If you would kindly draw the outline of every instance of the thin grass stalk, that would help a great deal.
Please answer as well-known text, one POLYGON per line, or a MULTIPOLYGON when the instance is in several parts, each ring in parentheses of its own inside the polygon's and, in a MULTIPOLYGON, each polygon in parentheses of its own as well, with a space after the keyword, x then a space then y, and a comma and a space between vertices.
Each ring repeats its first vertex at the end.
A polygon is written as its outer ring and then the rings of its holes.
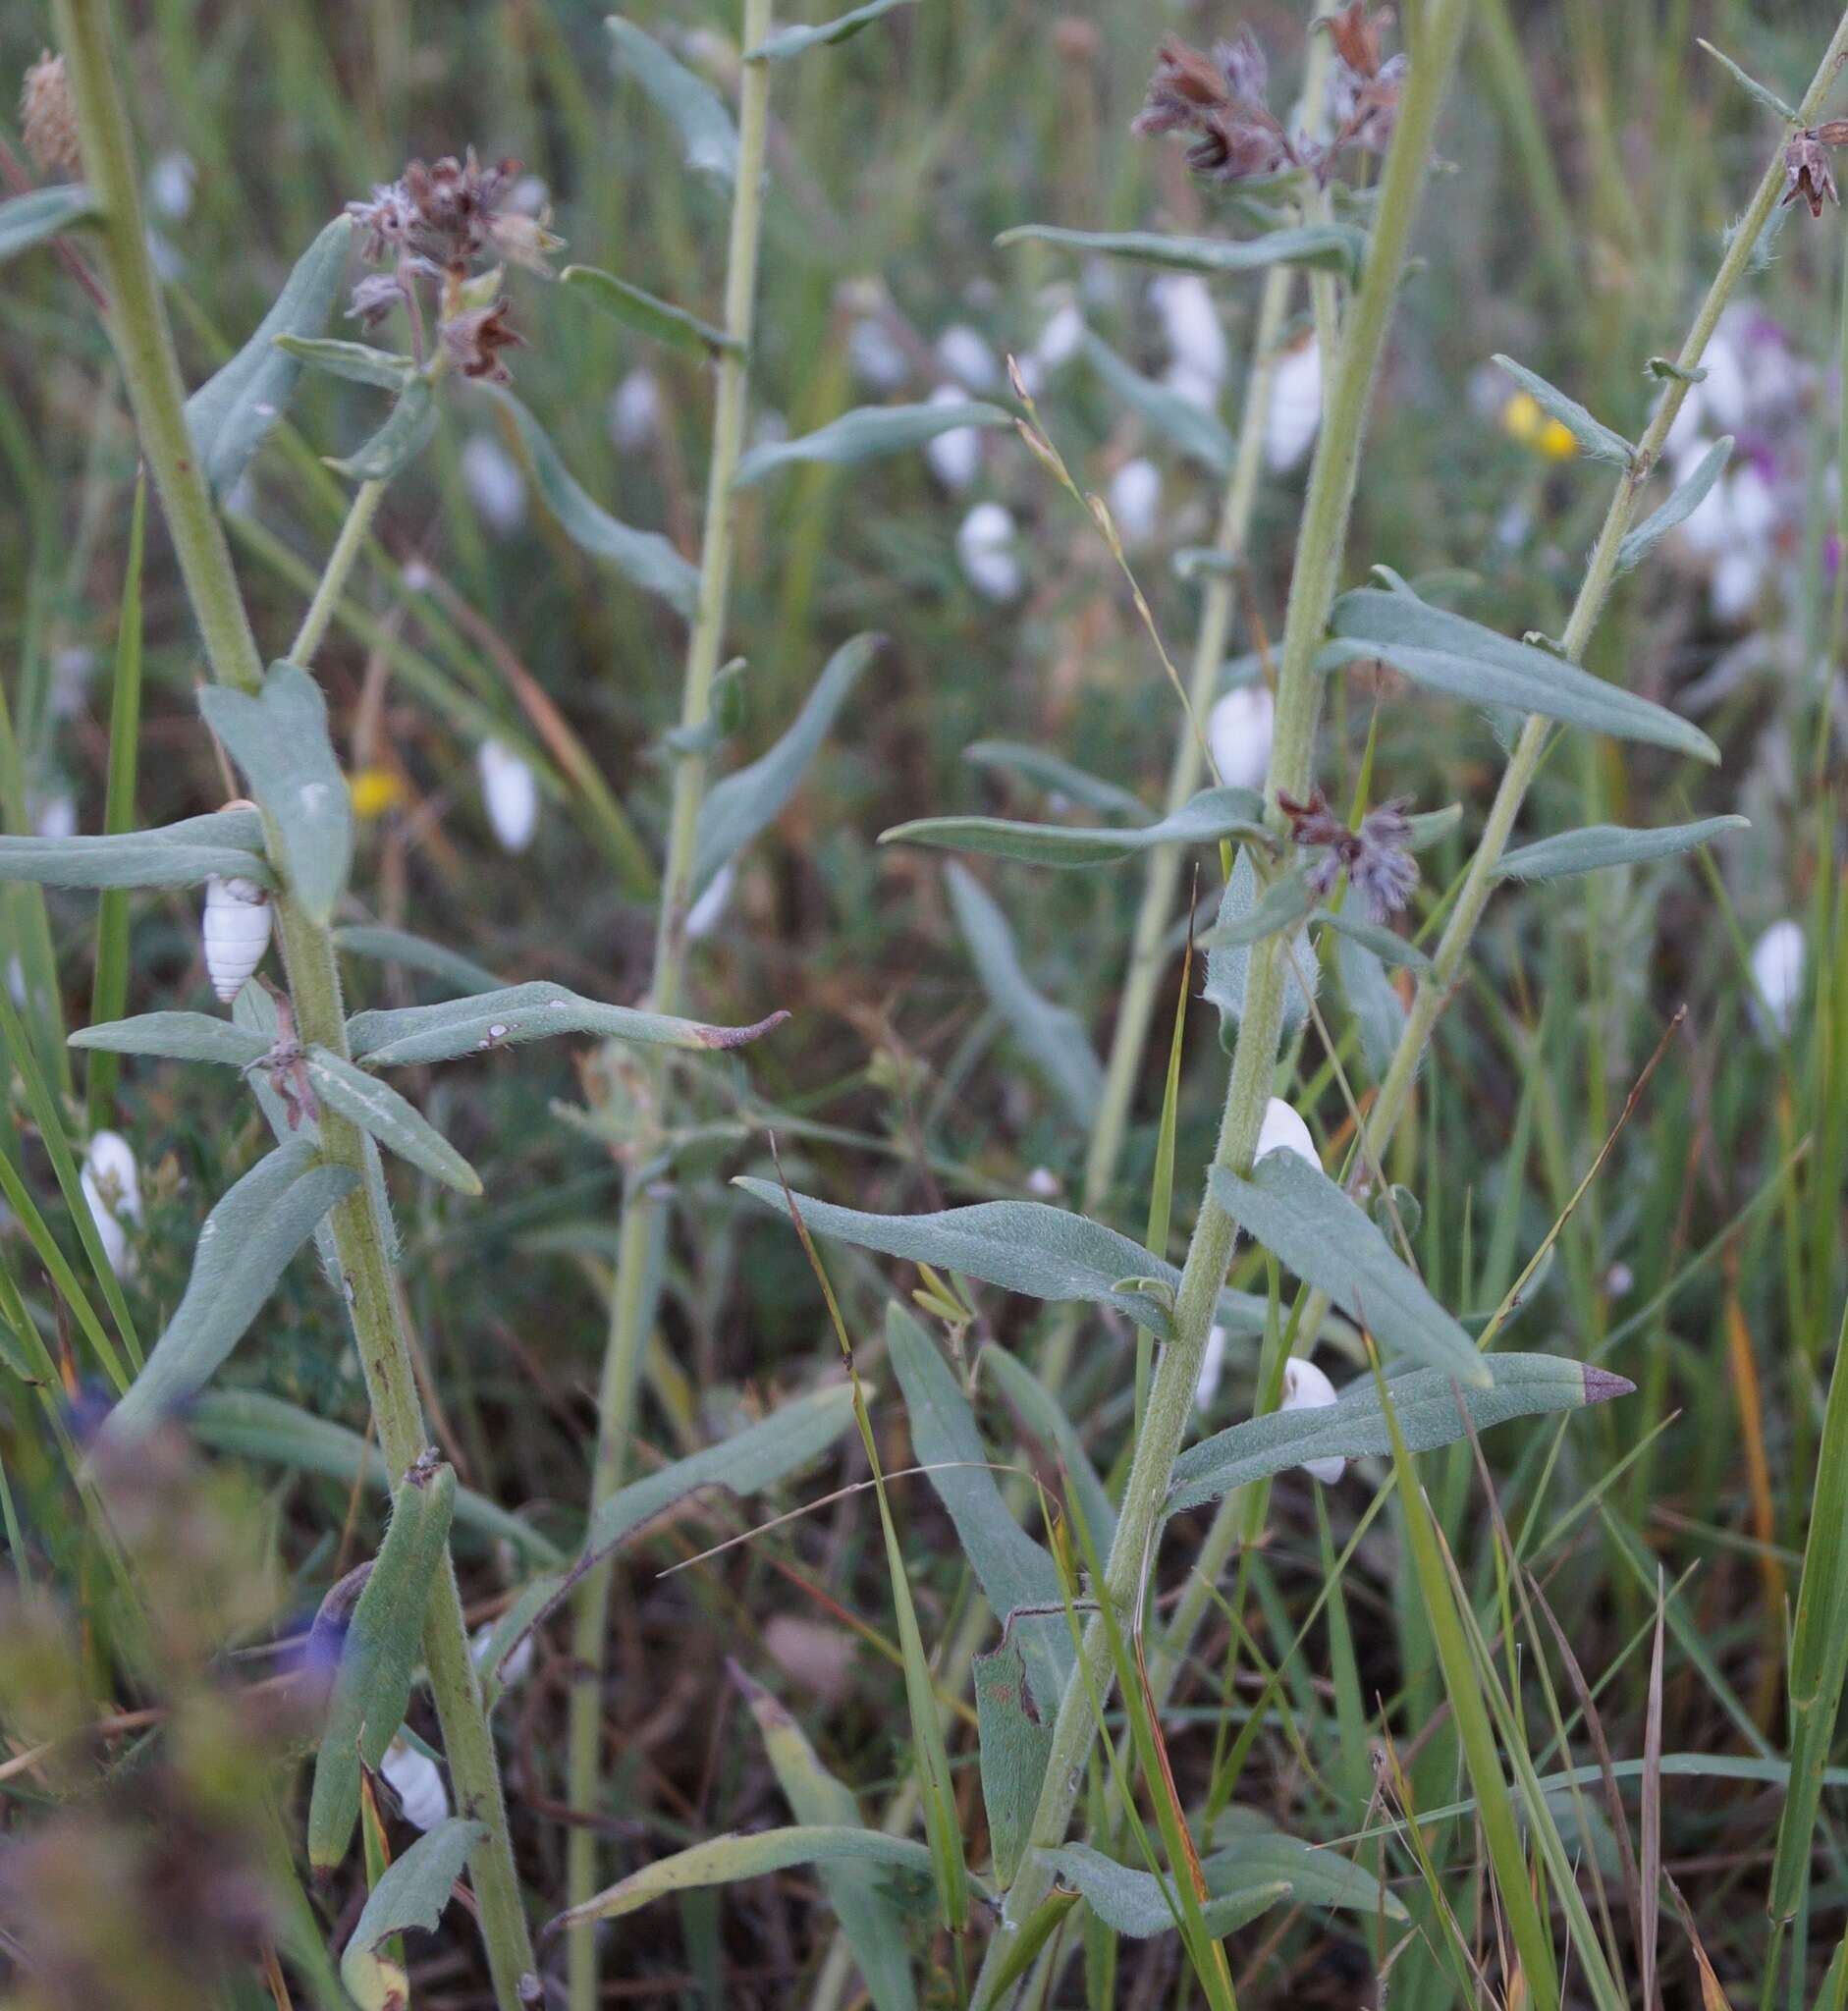
MULTIPOLYGON (((680 722, 686 740, 677 755, 649 1001, 655 1011, 677 1012, 685 991, 688 912, 691 906, 698 822, 709 780, 710 757, 698 738, 708 722, 726 635, 737 503, 734 482, 744 442, 763 198, 771 64, 743 64, 739 89, 738 141, 724 301, 724 327, 733 344, 720 359, 702 542, 699 594, 684 669, 680 722)), ((631 1176, 625 1183, 618 1234, 616 1285, 599 1389, 599 1432, 591 1480, 591 1514, 621 1486, 633 1427, 642 1357, 653 1316, 652 1256, 664 1231, 663 1200, 649 1181, 631 1176)), ((612 1567, 606 1564, 589 1573, 576 1595, 571 1638, 576 1681, 570 1702, 567 1741, 567 1794, 571 1807, 588 1812, 599 1800, 603 1695, 612 1567)), ((593 2011, 598 1995, 594 1930, 576 1928, 567 1937, 570 2011, 593 2011)), ((590 1827, 572 1827, 567 1842, 567 1907, 579 1906, 597 1890, 597 1835, 590 1827)), ((750 49, 765 41, 771 29, 771 0, 743 0, 739 46, 750 49)))
MULTIPOLYGON (((1319 685, 1312 662, 1333 600, 1352 504, 1371 395, 1427 169, 1436 119, 1470 11, 1470 0, 1436 0, 1425 11, 1395 135, 1386 160, 1366 267, 1347 315, 1340 364, 1327 408, 1306 494, 1284 632, 1269 794, 1273 819, 1278 790, 1300 794, 1308 788, 1319 685)), ((1204 1351, 1236 1235, 1235 1223, 1208 1193, 1202 1204, 1175 1298, 1172 1338, 1162 1357, 1127 1483, 1101 1594, 1120 1610, 1134 1607, 1153 1549, 1174 1463, 1185 1435, 1204 1351)), ((1274 938, 1255 945, 1214 1164, 1238 1172, 1249 1169, 1275 1071, 1284 1000, 1285 964, 1274 938)), ((1030 1832, 1030 1846, 1057 1847, 1065 1834, 1094 1730, 1084 1700, 1085 1681, 1101 1684, 1109 1662, 1108 1631, 1096 1620, 1086 1634, 1084 1655, 1060 1703, 1045 1779, 1030 1832)), ((1039 1906, 1052 1882, 1031 1847, 1008 1898, 983 1975, 1000 1971, 1007 1939, 1039 1906)), ((985 2010, 998 1999, 979 1982, 975 2002, 985 2010)))
MULTIPOLYGON (((58 0, 57 17, 87 178, 102 204, 101 241, 110 302, 109 329, 211 670, 219 681, 250 693, 259 688, 264 671, 220 524, 187 431, 182 379, 146 245, 127 114, 111 46, 106 0, 58 0)), ((459 1807, 489 1827, 470 1869, 498 2005, 504 2011, 530 2001, 538 1990, 492 1740, 474 1672, 453 1565, 446 1564, 433 1586, 422 1642, 459 1807)), ((366 1179, 362 1134, 349 1121, 324 1110, 319 1126, 324 1157, 362 1175, 328 1218, 347 1289, 351 1317, 380 1442, 391 1472, 402 1475, 424 1448, 425 1436, 408 1336, 400 1325, 386 1225, 366 1179)), ((337 962, 330 930, 307 920, 285 892, 275 902, 297 1024, 301 1038, 349 1055, 337 962)))

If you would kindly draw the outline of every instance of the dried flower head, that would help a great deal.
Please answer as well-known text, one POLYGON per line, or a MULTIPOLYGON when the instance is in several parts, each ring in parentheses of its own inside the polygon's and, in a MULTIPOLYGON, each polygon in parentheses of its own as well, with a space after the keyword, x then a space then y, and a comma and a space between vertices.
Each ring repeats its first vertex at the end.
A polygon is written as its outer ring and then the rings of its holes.
POLYGON ((1386 59, 1383 51, 1383 31, 1394 20, 1390 8, 1368 9, 1363 0, 1352 0, 1341 12, 1321 17, 1315 25, 1327 30, 1334 46, 1334 60, 1329 77, 1327 104, 1333 135, 1320 164, 1325 168, 1342 148, 1350 145, 1381 153, 1390 141, 1409 62, 1403 53, 1386 59))
POLYGON ((1379 75, 1383 64, 1383 31, 1394 19, 1391 8, 1370 9, 1363 0, 1351 0, 1339 12, 1320 17, 1313 26, 1329 32, 1338 63, 1368 79, 1379 75))
POLYGON ((1813 218, 1821 218, 1824 201, 1839 202, 1828 148, 1848 141, 1848 121, 1831 121, 1797 134, 1786 146, 1784 160, 1786 183, 1780 206, 1787 205, 1801 196, 1808 202, 1813 218))
POLYGON ((67 81, 64 58, 46 51, 25 74, 20 104, 22 135, 27 150, 40 170, 47 173, 76 172, 82 167, 78 129, 67 81))
POLYGON ((501 219, 498 206, 519 173, 521 163, 510 157, 484 169, 471 146, 462 159, 450 155, 432 165, 416 160, 408 164, 397 184, 376 188, 368 201, 349 203, 348 208, 363 232, 361 254, 374 263, 408 259, 437 270, 464 270, 495 245, 497 229, 504 221, 519 223, 528 234, 535 227, 531 218, 501 219))
POLYGON ((1331 894, 1343 873, 1366 906, 1370 919, 1378 923, 1404 906, 1418 881, 1418 870, 1409 850, 1411 832, 1406 799, 1392 799, 1364 814, 1357 830, 1349 830, 1331 808, 1319 786, 1304 803, 1280 793, 1279 805, 1290 822, 1292 842, 1299 847, 1321 853, 1306 873, 1309 887, 1321 898, 1331 894))
POLYGON ((503 295, 485 305, 462 311, 441 324, 439 334, 453 363, 465 376, 497 384, 511 382, 511 373, 498 356, 501 350, 523 345, 523 339, 505 319, 512 302, 503 295))
POLYGON ((1296 164, 1296 156, 1282 128, 1262 100, 1268 73, 1264 54, 1246 28, 1233 41, 1217 43, 1211 57, 1170 33, 1160 43, 1145 104, 1131 128, 1143 136, 1186 131, 1195 136, 1186 156, 1191 169, 1214 180, 1234 181, 1269 174, 1296 164))

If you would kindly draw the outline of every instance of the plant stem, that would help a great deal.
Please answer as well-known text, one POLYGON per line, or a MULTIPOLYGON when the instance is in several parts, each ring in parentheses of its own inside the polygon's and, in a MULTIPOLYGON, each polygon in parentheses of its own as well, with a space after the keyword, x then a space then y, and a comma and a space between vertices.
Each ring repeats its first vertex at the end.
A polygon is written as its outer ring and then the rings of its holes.
MULTIPOLYGON (((183 390, 163 305, 147 255, 126 112, 111 55, 105 0, 58 0, 58 22, 86 171, 103 208, 103 252, 111 304, 109 321, 134 411, 212 671, 221 681, 250 692, 261 686, 262 665, 215 511, 186 429, 183 390)), ((475 1856, 471 1873, 499 2011, 531 2001, 538 1989, 494 1751, 473 1668, 452 1565, 437 1580, 425 1617, 423 1647, 459 1806, 488 1825, 489 1837, 475 1856)), ((399 1323, 387 1223, 368 1172, 364 1137, 351 1122, 324 1109, 319 1122, 323 1157, 357 1171, 360 1180, 329 1218, 381 1446, 395 1478, 424 1449, 425 1438, 408 1337, 399 1323)), ((332 932, 308 920, 286 893, 275 903, 299 1037, 349 1055, 332 932)), ((344 575, 358 542, 343 540, 329 569, 344 575)))
POLYGON ((306 667, 317 652, 341 599, 353 565, 367 537, 387 485, 382 481, 370 480, 362 482, 355 492, 324 571, 288 654, 289 660, 306 667))
MULTIPOLYGON (((1438 112, 1470 10, 1470 0, 1436 0, 1429 6, 1384 175, 1366 264, 1346 318, 1339 368, 1327 407, 1306 495, 1283 640, 1272 766, 1267 788, 1274 819, 1278 790, 1301 794, 1308 787, 1319 687, 1312 661, 1332 602, 1346 537, 1370 398, 1422 188, 1438 112)), ((1162 1355, 1130 1469, 1101 1596, 1123 1611, 1136 1605, 1159 1529, 1174 1460, 1185 1437, 1201 1363, 1237 1227, 1208 1192, 1202 1204, 1175 1298, 1171 1339, 1162 1355)), ((1237 1171, 1249 1169, 1274 1073, 1284 1002, 1285 962, 1272 937, 1254 946, 1214 1165, 1237 1171)), ((1084 1637, 1082 1659, 1060 1702, 1049 1760, 1028 1841, 1040 1850, 1063 1841, 1095 1728, 1086 1689, 1104 1690, 1110 1661, 1107 1629, 1095 1619, 1084 1637)), ((983 1969, 987 1979, 1000 1967, 1007 1941, 1050 1890, 1051 1876, 1029 1847, 983 1969)), ((978 1981, 975 2004, 988 2011, 1001 1994, 978 1981)))
MULTIPOLYGON (((743 64, 738 106, 738 145, 728 253, 723 326, 732 343, 719 363, 697 605, 684 667, 680 724, 692 743, 678 751, 649 999, 653 1010, 678 1012, 685 989, 686 920, 693 898, 698 822, 708 784, 710 755, 697 736, 707 725, 726 635, 737 503, 734 481, 743 447, 763 201, 770 65, 743 64)), ((616 1286, 599 1390, 599 1433, 591 1480, 590 1515, 621 1486, 632 1430, 642 1355, 653 1315, 652 1255, 665 1228, 663 1200, 650 1181, 631 1176, 625 1184, 618 1235, 616 1286)), ((568 1795, 571 1808, 587 1812, 599 1799, 603 1686, 612 1565, 604 1563, 587 1575, 575 1598, 572 1649, 576 1679, 570 1703, 567 1744, 568 1795)), ((583 1927, 568 1934, 569 2001, 572 2011, 594 2011, 598 1991, 594 1930, 583 1927)), ((567 1904, 575 1908, 597 1888, 597 1836, 592 1828, 573 1826, 567 1839, 567 1904)), ((743 0, 740 47, 755 47, 771 28, 771 0, 743 0)))

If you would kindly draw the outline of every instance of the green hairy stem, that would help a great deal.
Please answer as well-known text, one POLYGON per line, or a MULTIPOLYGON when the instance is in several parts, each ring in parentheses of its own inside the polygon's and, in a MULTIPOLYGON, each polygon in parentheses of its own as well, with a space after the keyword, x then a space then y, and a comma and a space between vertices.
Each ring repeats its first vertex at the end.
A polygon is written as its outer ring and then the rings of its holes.
MULTIPOLYGON (((211 669, 218 680, 247 692, 261 685, 263 667, 209 492, 190 446, 171 332, 146 249, 131 135, 102 0, 59 0, 58 25, 87 178, 102 207, 101 239, 111 336, 211 669)), ((499 2011, 535 2000, 539 1988, 510 1840, 497 1762, 472 1663, 453 1565, 438 1576, 425 1618, 423 1646, 458 1806, 487 1825, 490 1834, 473 1856, 472 1876, 499 2011)), ((387 1224, 364 1177, 328 1217, 381 1448, 393 1477, 405 1473, 427 1443, 408 1337, 400 1323, 387 1224)), ((349 1056, 339 975, 331 932, 307 918, 285 892, 275 905, 299 1038, 349 1056)), ((324 1159, 364 1175, 364 1138, 353 1123, 324 1108, 319 1129, 324 1159)), ((332 587, 315 598, 331 607, 360 540, 356 535, 337 547, 332 587)))

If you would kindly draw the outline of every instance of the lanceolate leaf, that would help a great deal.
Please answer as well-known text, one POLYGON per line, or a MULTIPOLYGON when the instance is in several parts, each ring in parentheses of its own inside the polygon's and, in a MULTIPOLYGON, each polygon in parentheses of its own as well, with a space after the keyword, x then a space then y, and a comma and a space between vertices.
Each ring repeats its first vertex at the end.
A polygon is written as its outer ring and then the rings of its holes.
POLYGON ((1704 501, 1728 464, 1734 441, 1729 434, 1714 442, 1692 471, 1649 517, 1631 529, 1619 543, 1616 564, 1620 571, 1632 570, 1672 530, 1687 520, 1704 501))
POLYGON ((1536 373, 1499 353, 1492 359, 1521 386, 1540 408, 1570 431, 1587 457, 1628 467, 1636 456, 1631 443, 1594 417, 1589 410, 1536 373))
POLYGON ((803 462, 849 464, 897 453, 921 445, 944 432, 964 427, 1002 427, 1013 424, 1011 414, 992 404, 967 399, 953 404, 916 404, 856 408, 806 436, 764 443, 746 452, 739 462, 734 485, 749 487, 782 468, 803 462))
POLYGON ((1387 1348, 1440 1368, 1467 1384, 1487 1386, 1491 1373, 1470 1338, 1392 1251, 1372 1220, 1319 1169, 1289 1151, 1277 1151, 1260 1160, 1246 1180, 1220 1167, 1211 1175, 1212 1196, 1255 1239, 1304 1281, 1316 1286, 1387 1348))
POLYGON ((388 1085, 321 1046, 307 1049, 307 1073, 314 1092, 324 1104, 370 1133, 380 1144, 460 1192, 473 1196, 482 1192, 479 1176, 458 1151, 410 1104, 388 1085))
POLYGON ((1646 863, 1685 853, 1708 843, 1725 832, 1750 828, 1747 817, 1723 815, 1677 826, 1652 829, 1595 826, 1557 835, 1505 852, 1496 868, 1496 878, 1530 881, 1551 879, 1613 867, 1646 863))
POLYGON ((209 1014, 181 1011, 166 1011, 143 1014, 76 1031, 68 1039, 72 1047, 112 1053, 218 1062, 242 1068, 260 1059, 272 1044, 263 1037, 209 1014))
POLYGON ((493 1677, 525 1635, 558 1605, 584 1572, 625 1543, 637 1530, 699 1490, 712 1487, 742 1498, 771 1488, 820 1457, 853 1421, 851 1385, 841 1382, 786 1403, 768 1417, 724 1440, 623 1487, 597 1510, 579 1554, 569 1568, 534 1581, 496 1624, 482 1666, 493 1677))
POLYGON ((1040 994, 1022 969, 1006 917, 970 874, 953 862, 945 869, 952 907, 985 991, 1022 1051, 1051 1083, 1080 1130, 1088 1130, 1102 1096, 1105 1074, 1080 1016, 1040 994))
POLYGON ((0 881, 27 881, 74 888, 113 888, 197 885, 212 876, 248 878, 265 887, 275 884, 262 854, 261 819, 254 811, 222 811, 147 831, 48 840, 32 836, 0 836, 0 881))
MULTIPOLYGON (((1203 996, 1220 1009, 1222 1044, 1229 1053, 1237 1024, 1242 1019, 1252 951, 1249 944, 1233 941, 1209 951, 1203 996)), ((1257 876, 1250 854, 1241 847, 1221 898, 1213 934, 1233 934, 1253 920, 1260 905, 1257 876)), ((1306 1018, 1309 1001, 1319 987, 1320 964, 1305 930, 1292 939, 1292 961, 1284 974, 1283 1025, 1286 1033, 1306 1018)))
MULTIPOLYGON (((1039 1852, 1040 1859, 1058 1874, 1061 1881, 1076 1888, 1088 1905, 1114 1932, 1143 1939, 1180 1927, 1180 1904, 1169 1881, 1158 1879, 1154 1874, 1119 1864, 1087 1845, 1075 1844, 1039 1852)), ((1227 1934, 1289 1897, 1289 1885, 1275 1878, 1254 1887, 1241 1886, 1201 1903, 1201 1915, 1208 1932, 1216 1937, 1227 1934)))
POLYGON ((1102 340, 1087 331, 1084 341, 1085 353, 1108 387, 1154 432, 1210 471, 1223 476, 1231 468, 1235 454, 1233 439, 1213 413, 1192 400, 1137 373, 1102 340))
POLYGON ((346 1629, 315 1766, 307 1829, 309 1860, 317 1871, 335 1867, 345 1855, 359 1812, 361 1765, 376 1769, 404 1718, 420 1654, 424 1610, 434 1579, 445 1558, 456 1487, 455 1469, 445 1464, 419 1465, 397 1487, 386 1536, 346 1629))
POLYGON ((1287 871, 1272 881, 1246 913, 1231 919, 1221 920, 1199 940, 1200 946, 1210 951, 1243 948, 1297 927, 1313 912, 1317 899, 1301 870, 1287 871))
POLYGON ((1419 684, 1478 704, 1546 716, 1617 737, 1654 743, 1716 764, 1719 752, 1709 737, 1692 724, 1615 684, 1605 682, 1558 657, 1424 602, 1379 588, 1351 590, 1335 603, 1331 624, 1337 640, 1324 648, 1317 661, 1324 670, 1378 657, 1419 684))
POLYGON ((706 1052, 728 1051, 759 1038, 789 1016, 782 1010, 749 1027, 722 1027, 592 1001, 555 984, 535 982, 428 1006, 359 1012, 347 1023, 352 1057, 372 1069, 445 1060, 560 1035, 588 1034, 706 1052))
POLYGON ((410 464, 434 437, 439 415, 431 380, 419 375, 407 382, 382 425, 349 457, 328 459, 327 465, 352 479, 364 482, 389 482, 410 464))
POLYGON ((278 346, 277 337, 287 334, 307 337, 320 336, 331 314, 344 277, 353 221, 344 215, 328 223, 301 256, 276 300, 245 346, 189 399, 185 417, 202 467, 215 493, 223 496, 236 482, 267 434, 282 416, 300 374, 301 362, 278 346))
POLYGON ((1318 907, 1310 917, 1313 925, 1326 927, 1369 951, 1383 963, 1423 973, 1431 968, 1431 959, 1410 941, 1383 925, 1372 923, 1347 911, 1318 907))
POLYGON ((884 639, 868 632, 851 638, 832 655, 797 716, 782 737, 762 757, 714 784, 699 814, 695 850, 694 887, 701 892, 724 866, 774 821, 792 797, 810 761, 825 740, 857 679, 884 639))
POLYGON ((927 1846, 917 1841, 870 1829, 832 1825, 804 1825, 719 1836, 656 1861, 578 1907, 558 1915, 544 1929, 547 1938, 568 1928, 594 1921, 619 1918, 671 1893, 742 1881, 798 1865, 859 1863, 930 1878, 933 1867, 927 1846))
POLYGON ((731 118, 713 87, 684 67, 656 40, 632 22, 613 16, 606 21, 620 67, 632 76, 650 101, 677 129, 688 167, 728 190, 736 177, 737 137, 731 118))
MULTIPOLYGON (((1107 1553, 1114 1535, 1115 1516, 1108 1495, 1064 1409, 1037 1378, 1006 1348, 991 1343, 983 1347, 976 1364, 976 1374, 989 1380, 1014 1413, 1021 1431, 1041 1444, 1049 1455, 1057 1458, 1077 1496, 1092 1542, 1101 1554, 1107 1553)), ((1263 1304, 1259 1301, 1257 1332, 1263 1332, 1263 1304)))
POLYGON ((1279 263, 1290 263, 1351 276, 1357 272, 1365 249, 1365 234, 1349 226, 1320 224, 1273 231, 1255 239, 1240 241, 1173 236, 1144 232, 1099 233, 1038 225, 1020 226, 1002 233, 995 242, 1003 247, 1026 241, 1061 245, 1083 253, 1116 257, 1163 268, 1207 274, 1245 273, 1279 263))
POLYGON ((350 794, 330 740, 325 698, 313 677, 300 666, 282 660, 271 666, 259 694, 253 696, 219 684, 199 691, 200 712, 245 776, 253 796, 274 820, 282 840, 284 872, 295 896, 311 920, 325 925, 346 883, 352 855, 353 826, 350 794))
POLYGON ((736 350, 739 346, 723 331, 683 309, 664 301, 613 274, 585 265, 571 265, 559 274, 561 284, 573 288, 619 321, 644 335, 692 353, 720 353, 736 350))
POLYGON ((1336 944, 1336 964, 1348 1006, 1355 1020, 1369 1072, 1376 1083, 1384 1080, 1404 1030, 1406 1010, 1375 951, 1358 941, 1344 937, 1336 944))
POLYGON ((1705 38, 1697 37, 1700 46, 1725 69, 1749 95, 1775 118, 1788 125, 1796 125, 1799 121, 1798 111, 1773 90, 1749 75, 1733 60, 1705 38))
POLYGON ((341 1958, 341 1982, 360 2011, 389 2011, 409 2003, 409 1982, 404 1970, 381 1950, 405 1929, 434 1930, 473 1849, 490 1834, 486 1823, 454 1816, 420 1837, 383 1873, 371 1893, 341 1958))
POLYGON ((932 1336, 903 1307, 888 1305, 886 1323, 887 1345, 905 1404, 916 1463, 931 1469, 930 1482, 949 1512, 966 1556, 998 1622, 1024 1605, 1056 1609, 1015 1619, 1010 1630, 1026 1657, 1034 1699, 1049 1716, 1055 1712, 1074 1658, 1058 1571, 1050 1554, 1017 1522, 1004 1500, 966 1398, 932 1336))
MULTIPOLYGON (((1217 1434, 1182 1453, 1174 1466, 1168 1508, 1170 1514, 1217 1499, 1235 1488, 1276 1475, 1312 1458, 1388 1456, 1390 1437, 1374 1378, 1363 1373, 1328 1407, 1273 1412, 1217 1434)), ((1444 1372, 1414 1368, 1387 1377, 1386 1385, 1407 1447, 1415 1452, 1435 1449, 1517 1417, 1573 1410, 1628 1393, 1635 1386, 1623 1378, 1572 1360, 1536 1353, 1482 1356, 1492 1379, 1488 1387, 1465 1387, 1444 1372)))
POLYGON ((972 743, 962 751, 965 761, 1017 773, 1053 797, 1062 796, 1108 816, 1119 817, 1137 826, 1155 822, 1155 814, 1134 793, 1120 786, 1077 768, 1038 746, 998 740, 986 740, 972 743))
POLYGON ((815 26, 793 26, 777 30, 762 43, 744 53, 744 62, 772 62, 786 59, 819 45, 836 45, 857 33, 865 27, 903 6, 912 4, 912 0, 867 0, 867 4, 859 6, 830 22, 815 26))
POLYGON ((690 620, 697 601, 698 573, 664 535, 624 524, 595 504, 570 473, 547 434, 527 408, 510 393, 493 385, 481 387, 511 418, 540 498, 571 540, 592 557, 608 562, 633 585, 664 600, 685 619, 690 620))
POLYGON ((309 368, 346 380, 402 393, 417 367, 408 355, 348 340, 301 337, 285 333, 276 338, 276 346, 309 368))
POLYGON ((110 1416, 110 1430, 127 1430, 150 1424, 202 1387, 235 1346, 268 1299, 292 1257, 329 1209, 357 1183, 351 1169, 322 1164, 315 1143, 298 1138, 277 1148, 241 1178, 212 1210, 201 1229, 186 1293, 139 1375, 110 1416))
POLYGON ((372 925, 351 925, 336 929, 334 937, 337 948, 345 951, 425 972, 461 995, 481 995, 506 988, 498 976, 458 952, 407 931, 372 925))
POLYGON ((1255 791, 1237 788, 1213 788, 1197 794, 1177 812, 1157 822, 1131 828, 1060 827, 975 816, 960 816, 916 820, 882 832, 880 842, 921 843, 1010 858, 1053 867, 1084 867, 1115 863, 1164 844, 1204 844, 1229 836, 1263 840, 1262 801, 1255 791))
POLYGON ((1050 1758, 1053 1736, 1050 1705, 1042 1705, 1031 1693, 1019 1642, 1010 1638, 992 1651, 974 1658, 972 1668, 984 1807, 988 1819, 995 1879, 1004 1890, 1011 1884, 1024 1851, 1050 1758))
POLYGON ((99 209, 95 197, 87 188, 79 184, 63 184, 30 191, 0 203, 0 263, 47 239, 94 217, 99 209))
MULTIPOLYGON (((1167 1298, 1147 1288, 1142 1280, 1158 1280, 1171 1289, 1179 1274, 1133 1240, 1079 1216, 1040 1203, 1020 1201, 990 1202, 929 1214, 898 1216, 870 1214, 799 1195, 793 1198, 810 1232, 980 1279, 1025 1295, 1053 1301, 1077 1300, 1107 1305, 1165 1339, 1171 1332, 1167 1298)), ((788 1205, 777 1182, 741 1176, 733 1183, 788 1219, 788 1205)))

